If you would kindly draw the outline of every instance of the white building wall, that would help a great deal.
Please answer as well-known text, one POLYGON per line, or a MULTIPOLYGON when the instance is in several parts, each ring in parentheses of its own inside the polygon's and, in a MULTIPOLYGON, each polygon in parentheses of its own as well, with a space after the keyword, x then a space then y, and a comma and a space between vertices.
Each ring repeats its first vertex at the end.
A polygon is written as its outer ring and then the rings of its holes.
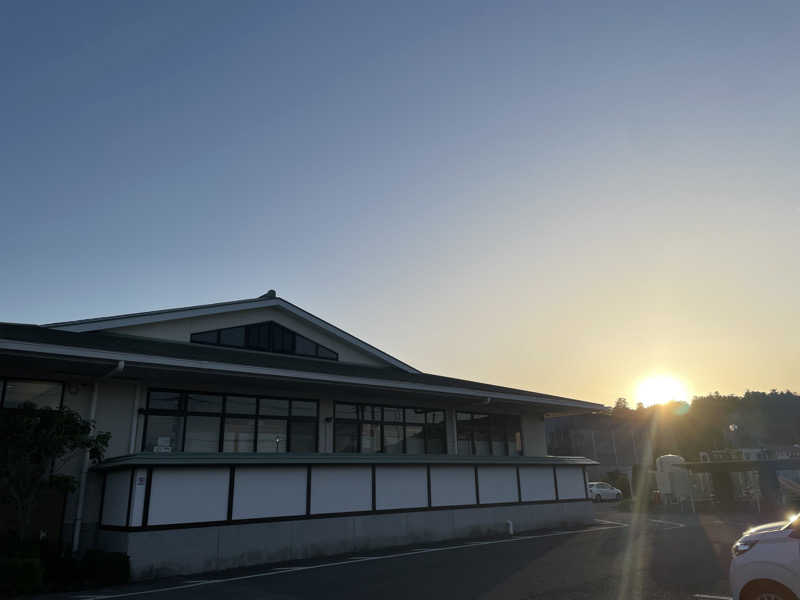
POLYGON ((547 501, 556 499, 553 470, 552 466, 524 465, 519 466, 521 495, 523 501, 547 501))
POLYGON ((389 509, 412 508, 426 507, 428 499, 427 494, 427 468, 423 465, 389 465, 376 467, 376 509, 380 510, 389 509))
POLYGON ((345 512, 367 511, 372 509, 371 491, 372 487, 371 468, 367 466, 333 466, 321 465, 312 467, 311 474, 311 499, 310 504, 311 514, 321 514, 345 512))
POLYGON ((307 468, 303 466, 297 467, 240 467, 236 469, 234 480, 234 497, 232 515, 232 519, 249 519, 301 515, 306 513, 307 468))
POLYGON ((451 506, 477 504, 474 467, 459 465, 431 465, 430 469, 431 475, 431 506, 451 506))
POLYGON ((582 468, 569 466, 557 466, 556 473, 558 485, 558 493, 559 499, 581 499, 586 498, 586 491, 584 475, 582 468))
POLYGON ((125 470, 108 473, 106 481, 105 497, 103 506, 102 521, 105 525, 124 526, 127 524, 127 511, 130 486, 130 471, 125 470))
POLYGON ((211 467, 178 468, 158 468, 153 470, 148 518, 148 525, 175 524, 226 520, 227 514, 229 470, 211 467))
POLYGON ((508 465, 496 466, 482 466, 478 466, 478 475, 480 502, 482 504, 486 504, 510 502, 518 502, 518 496, 516 467, 508 465))

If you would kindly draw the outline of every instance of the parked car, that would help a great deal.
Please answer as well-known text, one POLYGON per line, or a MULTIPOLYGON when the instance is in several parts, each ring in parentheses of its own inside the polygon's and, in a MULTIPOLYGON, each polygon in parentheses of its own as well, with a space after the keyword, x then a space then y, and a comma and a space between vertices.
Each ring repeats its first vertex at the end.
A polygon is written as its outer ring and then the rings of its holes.
POLYGON ((734 600, 797 600, 800 596, 800 519, 796 518, 792 521, 784 521, 765 524, 745 531, 732 547, 732 558, 729 574, 731 588, 734 600))
POLYGON ((622 500, 622 491, 605 482, 589 482, 589 497, 596 502, 600 502, 604 500, 622 500))

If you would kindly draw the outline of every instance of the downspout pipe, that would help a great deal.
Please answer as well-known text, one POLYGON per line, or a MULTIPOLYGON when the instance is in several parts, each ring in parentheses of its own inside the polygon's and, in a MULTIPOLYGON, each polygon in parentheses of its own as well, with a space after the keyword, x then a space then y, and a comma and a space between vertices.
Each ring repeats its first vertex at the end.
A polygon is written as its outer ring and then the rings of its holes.
POLYGON ((131 422, 129 440, 129 448, 128 453, 133 454, 135 449, 135 445, 138 421, 138 408, 140 404, 140 400, 142 387, 141 383, 137 383, 136 386, 134 398, 132 405, 131 422))
MULTIPOLYGON (((90 463, 89 451, 87 450, 84 456, 84 462, 80 478, 76 516, 74 522, 73 530, 72 553, 76 553, 79 549, 85 499, 86 485, 90 463)), ((99 382, 96 380, 93 385, 89 414, 89 418, 92 422, 95 420, 98 396, 99 382)), ((108 378, 120 374, 124 369, 126 361, 120 360, 113 369, 100 378, 108 378)), ((94 435, 94 425, 93 430, 90 435, 94 435)))

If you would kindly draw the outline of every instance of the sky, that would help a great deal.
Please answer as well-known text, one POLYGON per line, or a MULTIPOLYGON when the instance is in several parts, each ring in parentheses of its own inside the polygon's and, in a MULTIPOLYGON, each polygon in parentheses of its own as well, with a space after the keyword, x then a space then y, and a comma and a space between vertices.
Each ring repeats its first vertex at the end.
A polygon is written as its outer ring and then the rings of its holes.
POLYGON ((635 399, 638 382, 655 373, 681 380, 691 394, 800 388, 798 226, 800 215, 800 4, 793 2, 295 2, 47 2, 7 0, 0 5, 0 309, 0 321, 42 323, 252 297, 270 290, 422 370, 610 404, 618 397, 635 399))

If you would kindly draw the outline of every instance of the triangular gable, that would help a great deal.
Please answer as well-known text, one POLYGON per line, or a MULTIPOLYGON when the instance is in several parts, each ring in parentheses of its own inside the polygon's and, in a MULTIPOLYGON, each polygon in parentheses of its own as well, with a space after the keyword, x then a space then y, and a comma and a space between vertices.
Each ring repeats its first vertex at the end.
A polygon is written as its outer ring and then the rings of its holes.
POLYGON ((76 332, 100 331, 175 341, 190 342, 192 334, 231 327, 272 321, 338 354, 339 361, 385 366, 390 365, 411 373, 418 373, 419 371, 352 335, 273 294, 269 294, 258 298, 237 301, 82 320, 44 325, 54 329, 76 332))

